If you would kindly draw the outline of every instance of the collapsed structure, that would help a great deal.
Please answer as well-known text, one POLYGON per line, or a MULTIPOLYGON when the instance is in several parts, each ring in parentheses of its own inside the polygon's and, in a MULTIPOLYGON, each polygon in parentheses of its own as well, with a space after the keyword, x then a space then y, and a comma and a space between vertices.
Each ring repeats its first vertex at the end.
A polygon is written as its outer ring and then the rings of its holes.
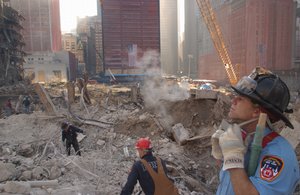
MULTIPOLYGON (((188 90, 182 90, 176 86, 166 86, 160 79, 152 83, 147 83, 140 88, 136 86, 108 86, 99 84, 87 85, 88 77, 83 81, 78 79, 75 95, 75 86, 71 83, 67 83, 67 88, 52 83, 45 87, 35 83, 35 92, 30 92, 33 98, 32 114, 18 113, 0 121, 1 132, 0 143, 0 193, 23 194, 71 194, 115 194, 119 193, 132 163, 135 159, 133 146, 137 137, 150 137, 153 141, 156 154, 166 160, 169 172, 179 189, 181 194, 214 194, 218 181, 217 173, 219 168, 210 154, 210 138, 213 130, 225 116, 228 108, 228 96, 210 91, 194 91, 194 97, 190 97, 188 90), (82 157, 73 156, 67 157, 61 142, 60 122, 69 121, 78 125, 85 130, 86 134, 81 137, 80 142, 82 157)), ((21 28, 17 21, 24 19, 12 9, 1 4, 1 61, 1 68, 6 71, 1 71, 1 78, 4 84, 11 84, 17 82, 22 77, 22 56, 26 54, 21 52, 23 44, 22 37, 17 33, 21 28)), ((297 105, 293 120, 295 127, 299 126, 299 101, 292 102, 297 105)), ((134 57, 137 53, 135 46, 130 44, 128 48, 132 55, 127 57, 134 57)), ((299 135, 293 132, 293 136, 296 140, 293 146, 297 146, 299 135)), ((13 99, 17 111, 17 106, 22 96, 13 99)), ((116 73, 123 72, 124 65, 115 69, 116 73)), ((140 187, 136 187, 134 194, 140 194, 140 187)), ((13 89, 14 95, 23 95, 24 91, 19 94, 13 89)), ((113 61, 108 61, 114 67, 113 61)))
POLYGON ((22 26, 20 24, 21 20, 25 19, 15 10, 5 5, 2 0, 0 0, 0 59, 0 86, 14 84, 21 80, 23 76, 23 69, 22 65, 23 63, 23 57, 25 56, 25 52, 23 51, 24 43, 21 33, 22 26))
MULTIPOLYGON (((38 195, 53 194, 71 195, 76 194, 119 194, 135 157, 134 145, 137 138, 142 137, 150 137, 156 155, 166 160, 169 176, 173 178, 181 194, 191 194, 195 195, 214 194, 218 183, 218 173, 219 168, 211 155, 210 136, 228 112, 230 100, 229 96, 221 91, 210 96, 195 92, 191 97, 186 89, 180 88, 176 85, 166 85, 162 82, 147 82, 137 91, 135 84, 127 85, 88 84, 84 81, 78 81, 77 87, 70 83, 66 86, 54 84, 41 86, 36 83, 34 92, 30 92, 34 98, 31 109, 31 114, 20 113, 0 120, 1 131, 0 142, 0 193, 23 194, 34 194, 38 195), (61 121, 68 121, 79 126, 86 132, 78 137, 82 156, 67 156, 61 140, 61 132, 60 125, 61 121), (68 91, 68 96, 64 93, 68 91), (187 134, 179 134, 183 132, 187 134)), ((291 118, 296 129, 300 127, 299 108, 299 97, 292 102, 295 111, 291 118)), ((291 130, 290 135, 295 141, 291 143, 296 149, 299 158, 299 133, 291 130)), ((140 194, 141 188, 137 185, 133 194, 140 194)), ((13 99, 13 105, 17 106, 18 98, 13 99)))

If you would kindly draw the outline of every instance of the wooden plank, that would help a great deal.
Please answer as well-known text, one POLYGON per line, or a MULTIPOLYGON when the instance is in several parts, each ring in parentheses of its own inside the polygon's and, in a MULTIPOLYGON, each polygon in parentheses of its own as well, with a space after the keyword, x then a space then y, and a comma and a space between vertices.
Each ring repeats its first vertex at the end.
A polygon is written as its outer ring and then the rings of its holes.
POLYGON ((45 108, 45 111, 50 114, 56 114, 57 112, 55 107, 53 103, 45 89, 38 83, 35 83, 34 86, 35 91, 38 95, 40 100, 45 108))
POLYGON ((71 82, 67 82, 66 84, 68 95, 68 100, 69 104, 71 104, 75 102, 75 87, 73 83, 71 82))
POLYGON ((134 102, 138 102, 138 90, 137 86, 132 86, 131 89, 131 101, 134 102))

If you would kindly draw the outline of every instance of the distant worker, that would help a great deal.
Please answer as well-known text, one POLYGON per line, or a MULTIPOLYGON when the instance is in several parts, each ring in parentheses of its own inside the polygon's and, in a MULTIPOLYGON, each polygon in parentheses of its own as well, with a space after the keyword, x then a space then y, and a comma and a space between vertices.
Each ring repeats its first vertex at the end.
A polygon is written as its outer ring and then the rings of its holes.
POLYGON ((30 111, 30 104, 31 104, 29 96, 25 96, 23 99, 23 102, 22 102, 24 113, 27 113, 27 115, 30 111))
POLYGON ((82 156, 81 155, 81 153, 79 149, 79 144, 77 138, 77 133, 83 133, 83 130, 77 127, 66 122, 64 122, 61 124, 62 134, 62 141, 65 147, 66 147, 67 154, 69 157, 71 150, 71 144, 75 150, 76 155, 82 156))
MULTIPOLYGON (((228 115, 233 123, 228 124, 227 128, 217 130, 212 137, 212 154, 216 159, 221 160, 223 165, 220 174, 220 183, 217 190, 217 195, 232 195, 249 194, 254 195, 258 194, 265 195, 283 195, 292 194, 300 177, 299 172, 299 164, 293 148, 287 140, 275 131, 274 123, 281 120, 289 127, 293 129, 293 125, 283 113, 291 111, 287 107, 290 100, 290 95, 288 87, 278 76, 263 68, 257 67, 250 75, 242 78, 233 89, 236 93, 231 102, 231 107, 228 115), (268 119, 262 134, 256 132, 258 119, 262 112, 266 114, 268 119), (257 139, 260 134, 261 139, 257 139)), ((258 127, 264 128, 260 123, 258 127)))
POLYGON ((148 138, 141 138, 137 140, 135 147, 137 155, 141 160, 136 161, 133 165, 130 172, 126 183, 121 192, 121 195, 131 195, 138 180, 143 192, 147 195, 178 195, 178 191, 172 181, 167 177, 166 172, 166 166, 164 161, 159 158, 154 157, 152 153, 152 149, 151 142, 148 138))
POLYGON ((9 117, 10 116, 14 113, 14 109, 12 107, 11 100, 13 99, 9 98, 8 99, 5 103, 4 106, 4 111, 5 117, 9 117))

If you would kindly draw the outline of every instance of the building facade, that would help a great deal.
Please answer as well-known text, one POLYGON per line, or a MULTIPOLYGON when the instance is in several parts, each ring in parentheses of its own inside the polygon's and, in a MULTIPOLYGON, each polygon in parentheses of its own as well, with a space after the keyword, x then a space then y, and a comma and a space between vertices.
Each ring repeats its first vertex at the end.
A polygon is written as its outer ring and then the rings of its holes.
POLYGON ((75 35, 71 33, 67 33, 62 35, 62 49, 66 51, 69 51, 75 54, 76 56, 77 50, 77 39, 76 35, 75 35))
POLYGON ((98 16, 94 16, 82 18, 78 19, 77 32, 80 36, 80 34, 85 34, 89 37, 91 45, 89 47, 90 50, 94 50, 95 56, 96 60, 95 69, 95 73, 98 74, 103 71, 103 49, 102 32, 102 28, 101 15, 96 15, 98 16), (94 41, 91 40, 94 39, 94 41))
POLYGON ((22 80, 23 74, 23 59, 25 55, 24 48, 24 42, 23 38, 21 34, 22 28, 21 23, 24 18, 14 9, 8 6, 1 0, 0 1, 0 60, 0 86, 13 84, 17 83, 22 80))
POLYGON ((86 17, 84 18, 79 18, 77 24, 78 47, 77 54, 80 63, 84 63, 85 65, 85 71, 89 73, 89 75, 95 75, 97 74, 96 69, 96 56, 97 52, 96 43, 96 36, 94 24, 92 18, 94 17, 86 17))
POLYGON ((60 17, 59 0, 10 0, 10 6, 18 11, 25 19, 22 24, 24 28, 23 34, 26 45, 25 46, 25 51, 31 53, 29 52, 42 51, 61 51, 61 38, 60 21, 60 17))
POLYGON ((300 0, 297 0, 297 5, 294 7, 296 7, 295 12, 295 31, 294 46, 294 50, 293 55, 294 53, 293 61, 294 59, 294 64, 295 68, 299 70, 300 68, 300 0))
MULTIPOLYGON (((242 0, 222 1, 212 0, 213 7, 217 17, 218 24, 220 25, 231 60, 239 77, 248 74, 255 66, 262 66, 274 71, 285 70, 289 70, 293 68, 292 63, 292 51, 293 45, 292 41, 293 29, 293 16, 294 4, 293 0, 242 0)), ((224 70, 224 66, 218 56, 214 47, 203 47, 199 44, 199 48, 198 74, 198 78, 228 80, 224 70)), ((201 37, 202 41, 207 40, 208 34, 203 30, 201 37)), ((206 26, 201 22, 200 26, 206 26)))
POLYGON ((183 68, 182 68, 184 75, 185 75, 191 78, 197 78, 198 76, 198 68, 197 64, 198 60, 198 49, 197 47, 199 38, 198 32, 199 28, 198 23, 199 25, 198 20, 200 16, 200 13, 196 1, 186 1, 184 0, 184 17, 185 15, 184 22, 184 40, 182 48, 183 49, 182 56, 182 60, 183 68))
POLYGON ((24 69, 24 73, 27 78, 31 78, 34 83, 38 82, 42 83, 59 82, 66 82, 69 80, 75 80, 76 78, 77 61, 74 54, 70 52, 66 51, 61 51, 59 52, 33 52, 25 58, 24 69))
POLYGON ((181 67, 178 66, 178 10, 178 6, 177 0, 160 0, 160 42, 161 68, 163 73, 169 75, 175 75, 179 72, 181 67))
POLYGON ((101 5, 102 11, 103 48, 104 54, 104 65, 105 73, 109 68, 113 73, 126 74, 140 74, 154 67, 160 66, 157 57, 160 52, 160 29, 159 6, 159 0, 104 0, 101 5))

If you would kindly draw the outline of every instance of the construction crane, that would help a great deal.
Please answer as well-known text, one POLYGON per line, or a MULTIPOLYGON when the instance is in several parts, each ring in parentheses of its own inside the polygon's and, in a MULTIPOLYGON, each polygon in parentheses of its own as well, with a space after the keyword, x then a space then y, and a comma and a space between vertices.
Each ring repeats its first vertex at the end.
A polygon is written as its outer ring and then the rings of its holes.
POLYGON ((210 34, 212 40, 218 54, 221 60, 224 65, 227 75, 231 84, 234 85, 237 83, 238 79, 230 58, 228 53, 224 39, 219 25, 218 24, 216 17, 211 5, 210 0, 196 0, 201 14, 210 34))

